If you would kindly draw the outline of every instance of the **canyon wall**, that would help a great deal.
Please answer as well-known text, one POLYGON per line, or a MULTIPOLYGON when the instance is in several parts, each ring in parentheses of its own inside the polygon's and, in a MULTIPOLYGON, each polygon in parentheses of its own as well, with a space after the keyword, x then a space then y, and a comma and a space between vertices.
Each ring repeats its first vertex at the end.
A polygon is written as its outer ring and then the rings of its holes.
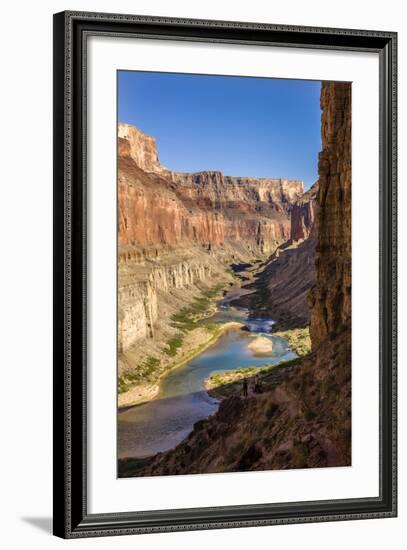
POLYGON ((145 281, 136 281, 132 284, 121 284, 118 291, 118 301, 119 305, 118 312, 118 349, 119 353, 125 351, 131 347, 133 343, 140 339, 154 336, 154 332, 153 328, 158 316, 157 299, 157 294, 156 289, 150 280, 145 281))
POLYGON ((309 292, 314 282, 315 270, 315 253, 316 239, 315 218, 317 210, 317 203, 318 181, 291 206, 291 223, 290 238, 283 244, 279 246, 269 258, 253 286, 254 293, 243 297, 240 301, 240 305, 247 306, 256 313, 261 312, 270 316, 277 322, 276 328, 282 330, 307 326, 309 322, 309 311, 308 298, 309 292))
POLYGON ((175 191, 176 185, 169 182, 164 178, 154 173, 146 173, 127 157, 120 159, 119 165, 118 188, 119 246, 132 247, 139 249, 143 247, 162 247, 173 248, 193 244, 206 244, 219 245, 225 242, 225 224, 223 215, 210 210, 186 205, 175 191))
POLYGON ((192 257, 185 260, 179 257, 177 261, 169 263, 167 258, 164 262, 147 262, 136 265, 121 265, 120 283, 118 293, 118 332, 119 336, 118 343, 119 353, 127 350, 136 342, 144 338, 154 338, 155 334, 154 327, 158 320, 160 312, 159 305, 159 294, 174 291, 193 286, 208 279, 216 273, 216 268, 209 262, 192 257))
POLYGON ((161 172, 166 169, 161 166, 158 157, 156 142, 154 138, 143 133, 137 128, 128 124, 118 124, 118 151, 119 159, 127 156, 131 158, 139 168, 146 172, 161 172))
POLYGON ((319 180, 317 224, 318 240, 316 252, 316 283, 310 296, 311 323, 310 328, 313 347, 316 348, 327 339, 333 339, 344 330, 349 330, 351 321, 351 87, 349 83, 333 83, 327 82, 322 85, 321 95, 322 121, 322 135, 323 149, 319 156, 319 180))
POLYGON ((291 217, 290 240, 294 242, 306 239, 310 236, 311 232, 314 227, 317 207, 317 201, 316 201, 318 189, 318 181, 313 186, 296 201, 293 206, 291 212, 291 217))
POLYGON ((143 134, 137 128, 121 124, 118 129, 119 159, 118 192, 119 204, 119 244, 129 246, 150 246, 159 245, 176 247, 193 244, 206 245, 222 245, 228 241, 232 247, 238 242, 245 244, 248 254, 266 255, 290 237, 290 220, 289 215, 292 204, 304 193, 303 182, 299 180, 242 178, 225 176, 218 172, 181 173, 171 171, 160 165, 154 139, 143 134))

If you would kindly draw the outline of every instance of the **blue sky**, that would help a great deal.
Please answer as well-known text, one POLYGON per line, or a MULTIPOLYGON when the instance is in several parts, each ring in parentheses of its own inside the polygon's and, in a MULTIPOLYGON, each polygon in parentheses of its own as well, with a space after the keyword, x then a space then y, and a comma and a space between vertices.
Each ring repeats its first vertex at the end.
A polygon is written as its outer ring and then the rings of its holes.
POLYGON ((188 172, 207 170, 220 170, 224 175, 299 179, 303 180, 308 189, 317 179, 318 152, 321 148, 320 125, 321 113, 319 103, 321 82, 315 81, 197 75, 166 73, 118 71, 118 121, 135 125, 145 133, 156 138, 160 162, 172 170, 188 172))

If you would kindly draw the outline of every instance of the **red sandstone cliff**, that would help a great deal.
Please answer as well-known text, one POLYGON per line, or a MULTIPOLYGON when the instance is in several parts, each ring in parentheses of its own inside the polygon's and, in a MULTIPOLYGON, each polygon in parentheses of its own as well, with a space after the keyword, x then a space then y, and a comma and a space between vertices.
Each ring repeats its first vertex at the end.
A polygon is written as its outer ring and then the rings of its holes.
POLYGON ((291 206, 303 193, 303 182, 294 180, 243 178, 224 176, 219 172, 177 173, 162 167, 158 159, 155 140, 129 125, 119 125, 118 193, 119 203, 119 245, 140 247, 147 246, 188 246, 192 243, 209 246, 242 243, 251 255, 269 253, 290 237, 290 223, 289 214, 291 206))

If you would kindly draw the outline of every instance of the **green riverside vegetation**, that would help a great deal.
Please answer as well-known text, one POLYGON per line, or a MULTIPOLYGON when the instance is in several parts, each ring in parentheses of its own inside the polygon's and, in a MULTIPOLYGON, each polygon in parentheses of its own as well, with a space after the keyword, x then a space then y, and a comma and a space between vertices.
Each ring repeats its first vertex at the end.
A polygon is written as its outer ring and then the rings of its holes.
POLYGON ((185 332, 192 330, 197 327, 197 322, 208 315, 213 305, 213 300, 224 288, 223 283, 202 292, 200 296, 196 298, 190 305, 182 309, 171 317, 173 327, 185 332))
MULTIPOLYGON (((178 350, 182 347, 185 334, 190 331, 198 327, 198 323, 207 317, 211 314, 214 306, 214 301, 225 288, 226 282, 205 290, 188 306, 182 309, 171 317, 172 327, 180 331, 167 341, 162 351, 167 357, 174 358, 177 356, 178 350)), ((125 373, 118 378, 118 390, 119 394, 130 390, 133 386, 142 382, 152 383, 157 379, 161 372, 163 366, 158 358, 150 356, 134 371, 125 373)), ((221 330, 222 325, 214 323, 206 323, 201 325, 215 336, 217 332, 221 330)), ((170 369, 175 365, 169 364, 166 369, 170 369)))
POLYGON ((311 340, 309 330, 309 326, 304 328, 300 328, 290 329, 286 331, 280 331, 272 334, 286 339, 291 349, 299 356, 304 356, 311 352, 311 340))
POLYGON ((294 359, 271 365, 259 367, 249 367, 212 374, 206 381, 206 388, 211 396, 223 399, 228 396, 239 394, 241 390, 241 381, 244 377, 250 382, 256 375, 266 386, 271 382, 281 375, 286 367, 293 367, 299 363, 299 358, 294 359))

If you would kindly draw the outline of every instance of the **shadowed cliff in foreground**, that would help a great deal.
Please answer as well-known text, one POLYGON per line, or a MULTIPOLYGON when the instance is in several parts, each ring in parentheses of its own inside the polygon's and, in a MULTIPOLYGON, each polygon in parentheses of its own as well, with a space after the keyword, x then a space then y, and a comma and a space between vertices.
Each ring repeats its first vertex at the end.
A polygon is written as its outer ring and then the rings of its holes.
POLYGON ((322 123, 322 151, 319 158, 319 187, 317 196, 315 281, 309 295, 312 353, 301 359, 284 372, 284 365, 278 383, 267 386, 263 394, 243 399, 236 395, 224 400, 215 416, 195 424, 192 434, 173 450, 133 465, 129 461, 119 464, 119 474, 122 467, 123 475, 163 475, 270 469, 279 469, 351 465, 351 180, 351 83, 324 82, 321 93, 322 123))

